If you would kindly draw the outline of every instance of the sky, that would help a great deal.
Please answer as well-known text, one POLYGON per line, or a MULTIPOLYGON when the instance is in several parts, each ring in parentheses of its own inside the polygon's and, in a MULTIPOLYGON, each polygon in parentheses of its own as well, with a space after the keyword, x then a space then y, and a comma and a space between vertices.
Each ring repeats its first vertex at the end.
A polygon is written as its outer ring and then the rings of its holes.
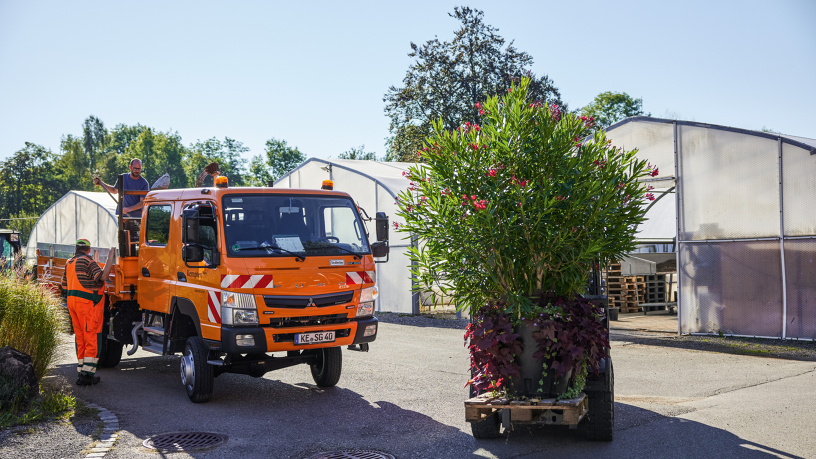
POLYGON ((266 139, 283 139, 309 156, 332 157, 359 145, 383 157, 389 124, 382 98, 390 86, 400 86, 411 62, 410 42, 422 43, 430 39, 450 40, 459 23, 447 15, 459 4, 483 10, 485 22, 499 29, 499 34, 534 58, 533 73, 550 76, 570 109, 584 106, 602 91, 624 92, 643 101, 643 109, 651 115, 758 130, 765 127, 785 134, 816 138, 813 110, 816 104, 816 0, 740 1, 584 1, 448 2, 443 0, 402 2, 154 1, 125 2, 0 0, 0 161, 32 142, 59 152, 60 138, 66 134, 81 135, 83 121, 92 114, 108 126, 141 124, 163 131, 177 132, 186 144, 214 137, 236 139, 251 149, 246 158, 263 153, 266 139))

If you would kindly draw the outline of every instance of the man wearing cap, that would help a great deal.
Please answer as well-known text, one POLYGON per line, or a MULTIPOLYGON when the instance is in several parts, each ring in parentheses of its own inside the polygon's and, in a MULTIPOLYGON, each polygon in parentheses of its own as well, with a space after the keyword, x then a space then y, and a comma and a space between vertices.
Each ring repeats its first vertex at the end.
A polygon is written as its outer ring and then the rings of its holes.
POLYGON ((79 239, 76 243, 76 255, 67 262, 62 282, 62 288, 67 294, 67 303, 73 326, 75 337, 78 362, 78 374, 77 385, 86 386, 98 383, 100 378, 95 375, 101 346, 104 311, 104 283, 110 273, 114 261, 115 248, 110 248, 104 270, 89 256, 91 245, 87 239, 79 239))

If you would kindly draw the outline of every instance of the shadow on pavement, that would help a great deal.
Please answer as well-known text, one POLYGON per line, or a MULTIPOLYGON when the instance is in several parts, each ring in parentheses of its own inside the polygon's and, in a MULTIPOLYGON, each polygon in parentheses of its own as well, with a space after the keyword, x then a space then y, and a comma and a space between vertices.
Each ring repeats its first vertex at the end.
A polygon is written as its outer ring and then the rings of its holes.
POLYGON ((800 361, 816 361, 816 343, 808 342, 795 342, 766 339, 738 338, 721 338, 714 336, 667 336, 638 332, 630 332, 614 330, 610 335, 610 342, 628 342, 645 345, 721 353, 800 361))

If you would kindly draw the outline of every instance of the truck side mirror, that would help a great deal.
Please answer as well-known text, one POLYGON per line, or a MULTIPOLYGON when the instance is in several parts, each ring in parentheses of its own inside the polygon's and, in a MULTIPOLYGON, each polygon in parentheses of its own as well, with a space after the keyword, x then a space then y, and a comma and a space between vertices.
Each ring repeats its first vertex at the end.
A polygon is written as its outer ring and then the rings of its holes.
POLYGON ((386 241, 376 242, 371 244, 371 248, 372 256, 376 258, 380 258, 388 256, 390 251, 390 247, 386 241))
POLYGON ((389 220, 387 216, 384 212, 377 212, 375 220, 376 222, 376 231, 377 241, 387 241, 389 238, 389 220))
POLYGON ((182 239, 182 244, 199 243, 199 211, 195 208, 191 208, 189 209, 185 209, 182 213, 183 228, 182 239))
POLYGON ((188 263, 200 262, 204 260, 204 251, 201 247, 197 246, 184 245, 182 248, 182 260, 188 263))

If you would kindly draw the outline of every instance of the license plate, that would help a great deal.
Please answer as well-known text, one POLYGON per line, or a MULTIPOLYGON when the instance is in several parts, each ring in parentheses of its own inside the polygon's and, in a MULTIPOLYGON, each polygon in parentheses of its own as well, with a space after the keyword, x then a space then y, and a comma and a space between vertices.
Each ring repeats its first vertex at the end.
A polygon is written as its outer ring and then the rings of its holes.
POLYGON ((297 334, 296 333, 294 343, 302 345, 323 343, 335 341, 335 331, 330 331, 326 332, 317 332, 297 334))

